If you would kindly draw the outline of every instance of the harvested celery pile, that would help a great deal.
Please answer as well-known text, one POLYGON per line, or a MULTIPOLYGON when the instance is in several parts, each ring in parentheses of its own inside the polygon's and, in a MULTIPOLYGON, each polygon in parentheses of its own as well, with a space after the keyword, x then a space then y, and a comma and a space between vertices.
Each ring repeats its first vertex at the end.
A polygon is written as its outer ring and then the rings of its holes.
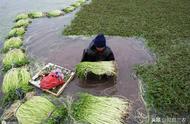
POLYGON ((47 117, 48 119, 49 114, 54 111, 55 107, 56 108, 54 104, 52 103, 47 99, 43 97, 39 96, 33 96, 32 98, 27 101, 19 107, 16 113, 16 117, 17 117, 19 123, 24 124, 41 124, 47 117))
POLYGON ((124 100, 119 98, 113 97, 109 97, 95 96, 88 94, 84 94, 84 93, 79 96, 79 100, 74 103, 72 107, 73 110, 72 113, 74 117, 77 121, 92 124, 123 124, 123 119, 122 119, 127 113, 128 105, 130 104, 124 100))
POLYGON ((71 12, 76 8, 72 6, 71 6, 69 7, 68 7, 64 9, 62 10, 67 13, 71 12))
POLYGON ((82 4, 79 2, 77 2, 71 5, 74 7, 78 7, 82 4))
POLYGON ((31 78, 30 74, 27 70, 26 68, 14 68, 10 70, 5 74, 3 81, 2 90, 4 94, 5 92, 5 94, 12 90, 14 90, 18 88, 25 88, 26 85, 28 85, 28 83, 31 78))
POLYGON ((29 62, 24 52, 20 49, 14 49, 5 54, 5 57, 3 59, 3 67, 4 71, 6 71, 13 67, 16 67, 27 64, 29 62))
POLYGON ((26 28, 31 22, 29 19, 22 19, 16 22, 14 27, 22 27, 22 26, 26 28))
POLYGON ((5 41, 3 48, 3 51, 6 52, 10 49, 15 48, 19 48, 23 43, 22 39, 19 37, 13 37, 5 41))
POLYGON ((20 20, 21 19, 25 19, 29 18, 27 13, 22 13, 16 16, 16 21, 20 20))
POLYGON ((116 67, 114 62, 112 61, 103 61, 99 62, 83 62, 79 63, 76 67, 76 73, 78 77, 82 79, 87 78, 87 76, 90 72, 91 73, 98 76, 106 75, 109 76, 116 76, 117 72, 116 71, 116 67))
POLYGON ((17 92, 19 88, 20 92, 22 89, 22 93, 24 93, 24 94, 32 90, 32 88, 28 83, 31 78, 30 74, 27 70, 26 68, 14 68, 10 70, 5 74, 3 81, 2 88, 2 90, 4 94, 2 101, 2 106, 6 106, 7 104, 11 103, 15 100, 20 98, 16 92, 17 92))
POLYGON ((36 11, 32 12, 28 14, 30 18, 39 18, 44 16, 43 12, 39 12, 36 11))
POLYGON ((49 11, 47 14, 48 17, 56 17, 62 15, 64 13, 60 10, 51 10, 53 11, 49 11))
POLYGON ((25 28, 24 27, 20 27, 18 28, 14 28, 9 32, 8 36, 10 37, 19 36, 23 36, 25 32, 25 28))

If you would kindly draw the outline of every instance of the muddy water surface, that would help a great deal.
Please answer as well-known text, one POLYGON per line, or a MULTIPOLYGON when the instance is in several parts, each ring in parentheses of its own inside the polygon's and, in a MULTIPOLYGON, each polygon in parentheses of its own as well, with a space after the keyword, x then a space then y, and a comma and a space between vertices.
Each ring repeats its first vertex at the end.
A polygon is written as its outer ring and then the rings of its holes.
MULTIPOLYGON (((107 44, 111 47, 114 53, 118 66, 118 76, 117 81, 115 85, 113 85, 107 81, 101 84, 93 85, 82 85, 76 77, 67 87, 62 94, 67 95, 72 95, 79 92, 89 92, 93 94, 100 95, 117 95, 125 97, 131 101, 131 114, 130 119, 127 121, 132 124, 138 123, 140 119, 138 111, 139 112, 145 113, 145 109, 143 104, 140 98, 138 85, 138 81, 133 76, 134 71, 133 68, 135 64, 149 63, 153 62, 153 58, 143 44, 143 39, 131 38, 125 38, 114 36, 106 36, 107 40, 107 44)), ((28 30, 25 37, 25 46, 29 55, 39 61, 47 63, 51 62, 74 70, 76 64, 80 62, 82 54, 84 47, 85 49, 94 37, 94 36, 87 37, 79 36, 62 36, 61 32, 62 32, 64 26, 68 25, 73 18, 74 13, 65 16, 52 19, 42 19, 34 21, 31 26, 29 26, 28 30)))

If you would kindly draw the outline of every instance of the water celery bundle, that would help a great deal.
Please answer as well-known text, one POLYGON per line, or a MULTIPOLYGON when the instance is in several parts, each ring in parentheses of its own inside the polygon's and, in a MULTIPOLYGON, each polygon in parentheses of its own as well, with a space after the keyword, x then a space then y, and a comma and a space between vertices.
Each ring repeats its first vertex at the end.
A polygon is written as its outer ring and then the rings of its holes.
POLYGON ((78 77, 82 79, 87 78, 87 76, 89 73, 99 76, 107 75, 108 76, 116 76, 117 72, 116 74, 116 69, 115 62, 111 61, 102 61, 100 62, 82 62, 77 65, 76 66, 76 73, 78 77))
POLYGON ((127 114, 128 104, 129 106, 128 102, 120 98, 113 97, 109 97, 95 96, 88 94, 83 94, 85 93, 81 94, 80 93, 79 100, 74 103, 72 107, 72 113, 75 119, 80 122, 92 124, 123 124, 123 120, 122 118, 127 114))
POLYGON ((33 96, 33 97, 20 106, 17 111, 16 114, 17 119, 20 124, 40 124, 46 119, 47 119, 50 114, 51 113, 53 112, 55 108, 56 108, 54 104, 52 103, 47 99, 43 97, 39 96, 33 96))
POLYGON ((28 63, 29 62, 27 58, 25 53, 20 49, 14 49, 6 53, 4 58, 3 59, 3 67, 4 71, 6 71, 12 68, 12 67, 16 67, 24 65, 28 63))
POLYGON ((78 0, 79 4, 80 2, 81 4, 86 2, 86 0, 78 0))
POLYGON ((30 18, 39 18, 44 16, 44 13, 42 12, 41 12, 36 11, 32 12, 28 14, 30 18))
POLYGON ((71 5, 74 7, 78 7, 82 4, 79 2, 77 2, 71 5))
POLYGON ((31 78, 30 74, 27 70, 27 69, 23 67, 21 68, 13 68, 6 73, 3 80, 2 89, 3 93, 5 93, 5 94, 12 90, 14 90, 18 88, 22 88, 24 91, 24 89, 28 84, 28 83, 31 78))
POLYGON ((63 15, 63 12, 60 10, 54 10, 47 12, 47 16, 50 17, 55 17, 63 15))
POLYGON ((22 46, 23 42, 23 40, 19 37, 13 37, 5 41, 3 48, 3 51, 6 52, 11 49, 16 48, 20 48, 22 46))
POLYGON ((66 8, 62 10, 66 13, 67 13, 71 12, 76 8, 72 6, 68 7, 66 7, 66 8))
POLYGON ((25 27, 25 28, 32 22, 28 19, 22 19, 16 22, 14 27, 16 28, 17 27, 25 27))
POLYGON ((29 17, 27 13, 22 13, 18 15, 17 14, 15 21, 17 21, 21 19, 28 19, 29 17))
POLYGON ((9 32, 8 37, 21 36, 23 36, 25 32, 25 27, 21 27, 17 28, 14 28, 9 32))

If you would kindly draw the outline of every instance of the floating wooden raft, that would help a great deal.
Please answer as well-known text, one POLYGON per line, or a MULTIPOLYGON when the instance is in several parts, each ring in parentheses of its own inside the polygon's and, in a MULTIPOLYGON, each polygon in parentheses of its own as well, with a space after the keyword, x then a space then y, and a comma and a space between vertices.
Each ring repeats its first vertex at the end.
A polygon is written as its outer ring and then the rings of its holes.
POLYGON ((42 90, 51 94, 55 96, 59 96, 63 91, 69 82, 71 82, 75 75, 75 72, 72 71, 66 68, 50 63, 49 63, 43 67, 35 76, 34 75, 31 81, 30 79, 30 83, 35 86, 41 89, 40 87, 40 83, 41 75, 45 73, 49 73, 54 70, 58 68, 59 69, 61 70, 64 75, 64 77, 65 83, 62 85, 50 90, 46 90, 42 89, 42 90))

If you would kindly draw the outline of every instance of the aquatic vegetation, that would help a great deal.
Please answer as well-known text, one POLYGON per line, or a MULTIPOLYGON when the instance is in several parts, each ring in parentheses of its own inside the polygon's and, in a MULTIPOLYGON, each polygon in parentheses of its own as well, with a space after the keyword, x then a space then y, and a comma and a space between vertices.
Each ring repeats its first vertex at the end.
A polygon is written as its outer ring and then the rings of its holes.
POLYGON ((25 33, 25 28, 24 27, 20 27, 18 28, 14 28, 9 32, 8 37, 10 37, 23 36, 25 33))
POLYGON ((66 13, 67 13, 71 12, 76 8, 72 6, 68 7, 66 7, 66 8, 62 10, 66 13))
POLYGON ((44 16, 44 13, 42 12, 41 12, 36 11, 32 12, 28 14, 30 18, 39 18, 44 16))
POLYGON ((28 19, 22 19, 18 21, 17 21, 14 26, 14 28, 23 27, 27 28, 26 27, 32 22, 28 19))
POLYGON ((79 2, 77 2, 73 4, 70 6, 77 7, 78 7, 82 4, 79 2))
POLYGON ((79 99, 73 103, 72 108, 73 109, 72 112, 73 116, 77 121, 92 124, 123 124, 123 120, 121 119, 127 114, 128 106, 129 108, 129 103, 126 101, 120 98, 114 97, 95 96, 88 94, 87 94, 84 93, 79 95, 79 99))
POLYGON ((87 76, 90 72, 91 73, 98 76, 106 75, 109 76, 116 76, 117 72, 116 71, 116 67, 114 62, 112 61, 103 61, 99 62, 82 62, 77 65, 76 66, 76 73, 78 77, 82 79, 87 78, 87 76))
POLYGON ((85 3, 87 1, 85 0, 78 0, 79 3, 85 3))
POLYGON ((12 68, 12 67, 16 67, 24 65, 28 63, 28 60, 24 52, 20 49, 14 49, 6 53, 3 59, 3 67, 4 71, 6 71, 12 68))
POLYGON ((2 106, 6 106, 6 105, 14 102, 14 100, 22 99, 20 98, 24 97, 24 93, 25 94, 28 92, 33 90, 33 89, 28 83, 31 78, 30 74, 27 70, 27 68, 23 67, 21 68, 13 68, 6 73, 4 77, 2 86, 2 90, 4 94, 4 95, 1 102, 2 106))
POLYGON ((18 109, 16 113, 16 116, 19 123, 24 124, 39 124, 43 122, 43 120, 45 120, 54 110, 56 108, 54 104, 52 103, 47 99, 43 97, 39 96, 33 96, 33 97, 21 105, 18 109))
POLYGON ((9 39, 8 39, 4 42, 3 51, 6 52, 11 49, 16 48, 20 48, 22 46, 23 42, 23 40, 19 37, 13 37, 9 39))
POLYGON ((60 10, 54 10, 47 12, 47 16, 50 17, 55 17, 63 15, 63 12, 60 10))
POLYGON ((15 21, 17 21, 21 19, 28 19, 29 17, 27 13, 22 13, 18 15, 17 14, 15 21))
POLYGON ((26 70, 28 69, 21 67, 23 68, 13 68, 6 73, 3 80, 2 89, 3 93, 5 93, 5 94, 12 90, 14 90, 18 88, 25 88, 26 85, 28 85, 28 83, 31 78, 30 73, 26 70))
POLYGON ((168 113, 173 114, 180 113, 189 115, 190 105, 189 107, 190 99, 190 90, 189 91, 190 83, 189 85, 190 78, 189 74, 190 70, 189 62, 190 54, 189 40, 190 32, 190 23, 189 19, 190 15, 190 1, 188 0, 180 1, 182 0, 175 0, 175 2, 171 2, 170 0, 161 0, 157 1, 147 0, 145 4, 144 1, 134 0, 133 1, 127 0, 109 0, 101 0, 101 7, 99 0, 93 0, 89 5, 85 5, 82 10, 78 13, 76 18, 72 22, 70 26, 64 30, 64 35, 95 35, 100 32, 104 32, 104 34, 109 35, 129 37, 137 36, 138 37, 142 37, 146 39, 146 43, 150 48, 156 55, 158 59, 154 65, 150 66, 146 66, 144 65, 137 69, 138 74, 142 79, 147 91, 145 96, 145 100, 147 100, 147 104, 155 109, 163 115, 168 113), (163 8, 161 9, 155 9, 157 8, 163 8))

